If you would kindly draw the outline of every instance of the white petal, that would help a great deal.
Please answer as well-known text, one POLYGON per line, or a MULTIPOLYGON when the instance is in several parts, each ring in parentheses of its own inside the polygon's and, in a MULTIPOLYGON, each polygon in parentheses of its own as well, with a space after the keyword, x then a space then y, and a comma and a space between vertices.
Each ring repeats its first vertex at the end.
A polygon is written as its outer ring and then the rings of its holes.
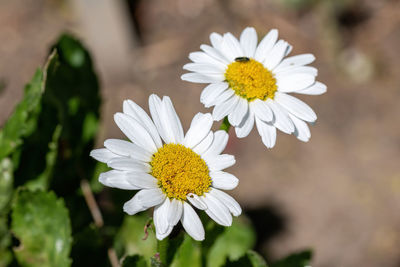
POLYGON ((214 138, 214 135, 212 131, 210 131, 206 137, 198 144, 196 146, 192 148, 193 151, 199 155, 201 155, 204 153, 205 153, 212 143, 214 138))
POLYGON ((233 175, 229 173, 221 171, 217 171, 215 172, 211 172, 210 175, 212 179, 212 187, 221 189, 226 190, 231 190, 237 187, 239 180, 233 175))
POLYGON ((280 40, 279 40, 272 49, 271 49, 266 58, 263 62, 263 65, 269 70, 273 70, 282 60, 289 47, 289 45, 286 41, 280 40))
POLYGON ((241 97, 239 97, 239 99, 238 103, 232 112, 229 114, 228 119, 231 125, 234 126, 238 126, 241 122, 246 114, 248 109, 248 105, 249 105, 247 100, 241 97))
POLYGON ((218 65, 224 72, 226 67, 229 62, 227 58, 218 50, 210 46, 204 44, 200 46, 201 49, 210 56, 217 60, 218 61, 219 61, 223 64, 218 64, 218 65))
POLYGON ((186 73, 181 76, 181 79, 187 81, 195 83, 209 83, 220 82, 224 81, 225 78, 223 74, 208 74, 190 73, 186 73))
POLYGON ((99 182, 106 186, 107 186, 120 189, 129 190, 136 190, 140 189, 140 188, 129 183, 126 174, 126 172, 114 170, 109 171, 101 173, 99 177, 99 182))
POLYGON ((202 199, 202 198, 193 193, 189 193, 187 196, 187 200, 195 207, 198 209, 203 210, 207 209, 207 205, 205 203, 202 199))
POLYGON ((234 91, 231 89, 227 89, 217 96, 212 100, 206 104, 205 105, 206 107, 210 107, 215 105, 219 105, 223 103, 233 96, 234 95, 234 91))
POLYGON ((133 142, 144 149, 154 154, 157 150, 157 147, 153 139, 147 130, 136 120, 132 117, 128 115, 121 113, 116 113, 114 116, 114 120, 123 133, 133 142))
POLYGON ((213 47, 217 49, 220 49, 221 45, 223 41, 223 37, 219 34, 214 32, 210 34, 210 41, 213 47))
POLYGON ((126 178, 129 183, 141 189, 146 189, 157 188, 158 186, 158 180, 151 175, 147 173, 141 172, 130 172, 126 173, 126 178))
POLYGON ((212 189, 210 192, 210 193, 224 204, 234 216, 239 216, 242 212, 242 210, 239 204, 229 195, 222 191, 216 189, 212 189))
POLYGON ((291 56, 293 57, 288 57, 282 60, 282 62, 273 70, 276 71, 278 71, 277 72, 285 69, 286 68, 296 66, 303 66, 312 63, 315 59, 314 55, 310 54, 300 54, 302 55, 291 56))
POLYGON ((242 122, 236 128, 235 126, 235 131, 238 138, 243 138, 249 135, 254 125, 254 113, 252 110, 251 106, 250 106, 247 113, 244 118, 242 122))
POLYGON ((169 133, 170 138, 170 142, 175 143, 180 143, 182 142, 184 138, 184 134, 182 126, 179 118, 177 114, 169 97, 168 96, 164 96, 162 101, 164 105, 165 116, 164 119, 164 131, 168 133, 169 133))
POLYGON ((210 103, 214 102, 217 97, 228 88, 228 84, 224 82, 220 82, 222 83, 213 83, 204 88, 204 89, 201 94, 200 99, 201 103, 203 103, 207 108, 211 106, 210 103))
POLYGON ((165 234, 168 230, 170 225, 169 226, 168 219, 168 212, 171 201, 166 197, 162 204, 155 207, 153 215, 153 219, 156 230, 156 233, 161 235, 165 234))
POLYGON ((120 157, 119 155, 115 154, 109 150, 105 148, 100 148, 102 149, 95 149, 90 152, 90 156, 97 160, 98 161, 105 163, 106 163, 111 160, 111 159, 120 157))
POLYGON ((140 147, 133 143, 124 140, 114 139, 108 139, 104 142, 104 146, 116 154, 123 156, 127 156, 137 160, 147 162, 151 161, 152 154, 146 150, 140 147))
POLYGON ((129 158, 114 158, 107 162, 107 165, 111 168, 119 170, 133 171, 140 172, 150 172, 151 168, 149 164, 142 162, 129 158))
POLYGON ((231 113, 238 103, 240 99, 238 96, 234 95, 233 96, 224 102, 214 107, 212 115, 215 121, 218 121, 222 119, 230 113, 231 113))
POLYGON ((276 92, 274 100, 291 113, 297 117, 303 120, 310 122, 315 122, 317 118, 317 116, 313 110, 306 104, 302 101, 294 97, 284 93, 276 92))
POLYGON ((223 39, 220 50, 230 62, 234 61, 236 57, 240 57, 245 55, 244 54, 239 42, 230 32, 224 34, 223 39))
POLYGON ((320 95, 326 92, 327 91, 327 87, 326 85, 319 82, 315 82, 314 84, 304 89, 296 91, 295 93, 301 94, 316 95, 320 95))
POLYGON ((257 34, 254 28, 252 27, 247 27, 241 34, 240 39, 240 43, 242 47, 246 57, 248 57, 253 58, 257 45, 257 34))
POLYGON ((212 171, 219 171, 229 167, 235 164, 235 159, 233 155, 223 154, 212 157, 207 157, 205 160, 211 172, 212 171))
POLYGON ((299 119, 295 116, 291 114, 289 114, 289 115, 295 126, 295 131, 293 134, 300 140, 304 142, 308 142, 311 136, 311 134, 308 125, 303 121, 299 119))
POLYGON ((162 240, 166 237, 169 236, 169 235, 172 231, 173 230, 173 226, 168 226, 168 227, 167 231, 163 234, 160 233, 156 231, 156 237, 158 240, 162 240))
POLYGON ((199 52, 193 52, 189 54, 189 59, 196 63, 201 63, 213 65, 224 67, 224 64, 207 54, 208 53, 197 51, 199 52))
POLYGON ((225 71, 223 67, 219 67, 219 66, 206 63, 188 63, 183 66, 183 69, 203 74, 215 74, 224 73, 225 71))
POLYGON ((210 113, 202 114, 204 113, 200 113, 196 114, 192 121, 191 125, 184 139, 183 144, 183 145, 187 147, 192 148, 201 142, 209 133, 211 129, 213 122, 213 121, 212 117, 210 113))
POLYGON ((264 61, 268 54, 275 44, 277 40, 278 36, 278 30, 274 29, 273 29, 266 35, 265 36, 259 44, 255 52, 254 59, 262 63, 264 61))
POLYGON ((202 157, 205 158, 214 157, 220 154, 225 148, 227 144, 229 137, 229 135, 223 130, 219 130, 214 133, 213 143, 212 141, 212 143, 207 150, 207 151, 202 154, 202 157))
POLYGON ((183 202, 179 200, 173 199, 172 200, 168 209, 168 221, 169 225, 174 226, 178 223, 182 216, 183 208, 183 202))
POLYGON ((270 148, 274 147, 276 140, 276 128, 272 125, 269 123, 265 122, 260 119, 256 117, 256 126, 259 133, 262 139, 262 141, 267 148, 270 148))
POLYGON ((255 99, 254 101, 250 102, 250 105, 256 117, 260 118, 261 120, 269 122, 273 120, 273 115, 272 110, 271 110, 266 102, 259 99, 255 99))
POLYGON ((301 73, 295 73, 297 74, 285 75, 279 76, 277 79, 277 83, 278 91, 283 92, 295 92, 306 88, 315 83, 315 78, 313 75, 301 73))
POLYGON ((285 69, 281 70, 276 71, 276 68, 274 71, 276 80, 280 78, 280 76, 285 76, 300 73, 316 76, 318 75, 318 71, 315 67, 307 66, 296 66, 292 67, 284 68, 285 69))
POLYGON ((273 111, 274 115, 273 125, 282 131, 288 134, 290 134, 294 131, 294 127, 293 123, 288 116, 287 112, 278 104, 273 100, 269 99, 268 98, 266 102, 271 109, 273 111))
POLYGON ((201 197, 206 204, 208 208, 204 211, 209 215, 209 217, 219 224, 225 226, 231 226, 232 222, 232 217, 229 211, 229 209, 216 198, 207 192, 204 197, 201 197))
POLYGON ((204 240, 205 234, 205 232, 202 223, 200 219, 196 213, 190 205, 184 202, 183 207, 183 215, 181 220, 182 224, 182 225, 187 233, 194 239, 198 241, 200 241, 204 240))
POLYGON ((133 198, 124 204, 123 208, 124 212, 128 213, 129 215, 133 215, 137 213, 138 212, 143 211, 149 208, 157 205, 161 203, 165 198, 165 196, 159 188, 155 188, 157 189, 144 189, 137 192, 133 198))
POLYGON ((158 148, 162 146, 162 143, 160 137, 154 124, 146 112, 138 105, 134 102, 130 100, 125 100, 123 104, 123 112, 131 116, 138 121, 142 123, 142 126, 146 129, 153 139, 153 140, 158 148))

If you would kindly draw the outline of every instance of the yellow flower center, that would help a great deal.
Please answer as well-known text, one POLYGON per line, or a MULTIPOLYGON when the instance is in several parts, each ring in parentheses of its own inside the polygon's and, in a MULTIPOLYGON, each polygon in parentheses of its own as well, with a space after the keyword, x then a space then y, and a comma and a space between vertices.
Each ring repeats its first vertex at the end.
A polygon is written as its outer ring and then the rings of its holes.
POLYGON ((239 60, 229 64, 227 69, 225 73, 225 78, 228 83, 230 88, 234 90, 237 95, 250 101, 257 99, 265 100, 268 98, 274 98, 275 93, 277 90, 276 80, 271 72, 267 69, 259 62, 253 59, 247 60, 239 60))
POLYGON ((180 200, 186 200, 187 193, 192 193, 201 196, 210 190, 211 180, 208 167, 204 160, 197 154, 190 149, 180 144, 164 144, 153 156, 150 164, 152 168, 151 175, 158 179, 158 184, 165 194, 170 198, 174 198, 180 200))

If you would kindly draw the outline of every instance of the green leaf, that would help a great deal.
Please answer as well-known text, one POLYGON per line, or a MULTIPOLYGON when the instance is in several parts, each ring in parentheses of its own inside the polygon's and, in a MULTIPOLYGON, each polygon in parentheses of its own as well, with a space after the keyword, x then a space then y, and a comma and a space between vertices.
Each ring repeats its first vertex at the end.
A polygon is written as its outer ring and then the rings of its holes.
POLYGON ((306 250, 296 253, 294 253, 272 264, 271 267, 302 267, 309 266, 312 258, 312 251, 310 250, 306 250))
POLYGON ((12 255, 10 250, 8 249, 11 244, 11 235, 8 229, 7 224, 7 218, 7 216, 0 217, 0 266, 6 266, 10 263, 12 259, 12 255))
POLYGON ((12 220, 11 228, 13 233, 20 242, 19 246, 13 249, 18 263, 22 266, 36 266, 40 267, 55 266, 62 267, 71 265, 71 261, 69 257, 72 242, 70 222, 67 210, 62 199, 57 199, 56 195, 52 192, 32 192, 24 190, 19 190, 16 195, 13 203, 11 216, 12 220))
POLYGON ((224 266, 225 267, 240 267, 244 266, 249 267, 268 267, 264 259, 257 252, 250 250, 248 251, 247 251, 245 255, 238 259, 234 261, 232 261, 228 260, 224 266))
POLYGON ((150 229, 147 230, 148 235, 146 239, 146 236, 144 228, 149 221, 149 217, 146 212, 134 216, 130 216, 126 215, 118 233, 116 235, 114 243, 114 247, 119 257, 122 257, 126 255, 136 255, 134 254, 143 255, 147 259, 153 256, 157 251, 157 243, 156 238, 154 232, 150 229))
POLYGON ((143 256, 137 255, 133 255, 135 256, 129 256, 125 258, 122 264, 122 267, 148 267, 148 265, 145 258, 143 256))
POLYGON ((0 161, 0 216, 6 214, 6 210, 8 210, 8 205, 10 200, 12 196, 13 188, 13 165, 11 159, 7 158, 5 158, 0 161))
POLYGON ((201 261, 201 252, 200 243, 193 240, 189 235, 185 234, 184 240, 180 247, 178 249, 175 254, 172 262, 171 267, 185 267, 189 266, 194 267, 201 267, 202 262, 201 261))
POLYGON ((227 259, 234 261, 238 259, 243 256, 246 252, 254 246, 255 242, 255 233, 250 224, 248 220, 244 216, 238 217, 240 218, 235 218, 231 227, 225 228, 223 233, 217 238, 212 246, 211 246, 207 256, 207 267, 216 267, 223 266, 227 259))

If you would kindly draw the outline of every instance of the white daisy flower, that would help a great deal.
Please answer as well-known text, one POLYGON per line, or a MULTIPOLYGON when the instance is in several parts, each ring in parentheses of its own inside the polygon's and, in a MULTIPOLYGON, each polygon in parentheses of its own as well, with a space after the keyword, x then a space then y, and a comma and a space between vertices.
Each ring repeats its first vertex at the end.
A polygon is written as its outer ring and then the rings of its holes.
POLYGON ((157 95, 150 95, 149 100, 149 106, 152 120, 144 110, 131 100, 125 100, 123 104, 123 113, 115 113, 114 120, 118 126, 131 142, 117 139, 109 139, 104 142, 105 148, 92 150, 90 155, 97 160, 105 163, 114 170, 100 174, 99 180, 103 184, 110 187, 129 190, 139 190, 132 199, 125 203, 123 209, 127 213, 132 215, 155 206, 153 217, 157 237, 160 241, 170 234, 174 226, 180 221, 188 234, 195 240, 203 240, 205 235, 203 225, 192 206, 204 211, 217 223, 224 226, 230 226, 232 222, 232 215, 237 216, 241 214, 241 207, 233 198, 221 190, 232 190, 238 185, 238 179, 233 175, 222 170, 235 164, 234 156, 220 153, 225 149, 228 139, 228 134, 223 131, 211 132, 213 121, 211 114, 198 113, 192 120, 190 127, 185 136, 179 118, 176 113, 169 97, 165 96, 162 100, 157 95))
POLYGON ((182 68, 194 72, 181 75, 183 80, 198 83, 210 83, 201 94, 201 102, 207 107, 215 106, 212 115, 215 120, 220 120, 227 116, 231 125, 235 126, 236 135, 240 138, 246 137, 250 132, 255 124, 265 146, 271 148, 275 145, 276 137, 276 128, 288 134, 293 134, 302 141, 307 142, 311 135, 306 122, 313 123, 318 118, 313 110, 302 101, 288 94, 292 93, 314 95, 326 93, 326 86, 315 80, 317 69, 306 65, 314 61, 315 57, 311 54, 304 54, 290 57, 286 57, 293 47, 283 40, 278 40, 278 30, 272 29, 257 46, 257 35, 254 28, 248 27, 242 33, 238 41, 230 32, 222 35, 215 33, 210 34, 211 45, 200 45, 202 52, 190 53, 189 57, 194 63, 187 64, 182 68))

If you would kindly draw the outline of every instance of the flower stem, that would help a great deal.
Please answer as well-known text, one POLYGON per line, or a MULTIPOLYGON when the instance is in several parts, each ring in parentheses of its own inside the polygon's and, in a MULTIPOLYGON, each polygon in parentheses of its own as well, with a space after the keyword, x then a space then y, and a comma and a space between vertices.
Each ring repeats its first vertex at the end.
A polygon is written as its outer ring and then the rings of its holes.
POLYGON ((169 242, 169 238, 167 237, 162 240, 157 240, 157 248, 159 255, 159 259, 163 266, 167 266, 167 253, 169 242))
POLYGON ((223 130, 227 132, 228 134, 231 125, 230 124, 228 120, 228 117, 225 117, 220 127, 220 130, 223 130))

